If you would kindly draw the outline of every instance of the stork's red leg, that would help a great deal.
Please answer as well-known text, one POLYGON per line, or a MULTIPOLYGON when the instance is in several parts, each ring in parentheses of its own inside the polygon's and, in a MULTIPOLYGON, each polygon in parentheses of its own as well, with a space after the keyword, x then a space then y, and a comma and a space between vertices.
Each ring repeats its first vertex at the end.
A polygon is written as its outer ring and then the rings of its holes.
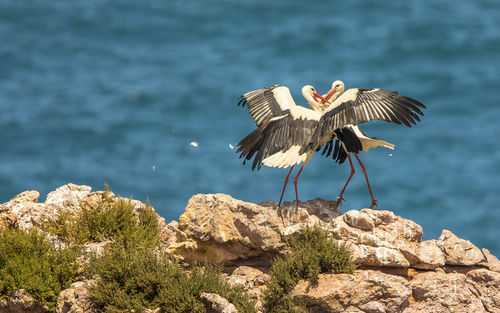
POLYGON ((305 163, 304 162, 300 169, 295 178, 294 177, 294 182, 296 197, 297 210, 298 210, 299 202, 298 198, 297 185, 298 179, 305 165, 305 163))
POLYGON ((365 176, 368 188, 372 201, 370 208, 371 210, 374 206, 378 206, 378 204, 376 200, 374 199, 373 195, 369 182, 367 174, 366 169, 363 164, 355 152, 354 154, 355 156, 361 166, 363 170, 364 176, 365 176))
POLYGON ((347 155, 351 169, 351 172, 349 177, 346 183, 337 199, 337 207, 342 204, 343 198, 343 194, 345 191, 351 179, 355 173, 355 169, 353 165, 352 160, 350 156, 350 153, 347 153, 347 155))
POLYGON ((289 177, 292 171, 294 166, 291 166, 291 168, 287 176, 286 176, 282 192, 279 202, 278 207, 279 210, 281 203, 284 193, 284 192, 286 188, 286 186, 288 182, 289 177))

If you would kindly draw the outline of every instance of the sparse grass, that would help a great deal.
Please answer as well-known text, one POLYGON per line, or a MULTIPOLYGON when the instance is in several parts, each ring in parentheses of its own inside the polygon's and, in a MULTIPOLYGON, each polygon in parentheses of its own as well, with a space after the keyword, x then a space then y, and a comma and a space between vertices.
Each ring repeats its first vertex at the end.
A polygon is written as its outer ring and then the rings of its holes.
POLYGON ((19 230, 7 229, 0 233, 0 298, 8 298, 12 292, 18 289, 24 289, 33 296, 36 301, 42 305, 46 305, 52 313, 55 311, 55 307, 58 294, 70 285, 77 273, 77 269, 76 258, 77 254, 75 250, 66 248, 56 248, 52 246, 44 235, 36 231, 29 233, 19 230))
POLYGON ((340 273, 352 273, 355 267, 350 261, 350 251, 346 246, 335 241, 329 238, 327 232, 318 227, 304 229, 301 233, 292 234, 286 240, 287 245, 291 248, 291 253, 284 258, 277 259, 273 264, 270 271, 271 279, 264 294, 265 307, 269 313, 294 312, 307 312, 305 306, 298 301, 291 299, 287 296, 301 279, 307 279, 314 282, 318 280, 318 275, 325 272, 340 273))

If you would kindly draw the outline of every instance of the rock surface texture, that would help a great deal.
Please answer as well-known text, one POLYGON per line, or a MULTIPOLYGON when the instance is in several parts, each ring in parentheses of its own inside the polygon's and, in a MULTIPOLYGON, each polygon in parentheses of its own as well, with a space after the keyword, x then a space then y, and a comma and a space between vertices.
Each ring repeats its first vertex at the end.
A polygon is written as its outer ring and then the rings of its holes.
MULTIPOLYGON (((335 202, 317 199, 302 203, 295 214, 287 214, 286 207, 294 208, 294 203, 285 204, 282 211, 277 210, 274 202, 255 204, 237 200, 225 194, 200 194, 192 197, 180 219, 166 224, 161 218, 163 247, 186 265, 196 262, 223 262, 229 284, 243 287, 256 303, 256 310, 263 312, 262 293, 269 278, 269 266, 274 258, 286 253, 284 237, 307 226, 317 225, 327 230, 332 238, 346 243, 352 251, 352 260, 358 267, 353 274, 320 274, 317 282, 300 281, 290 295, 302 299, 310 312, 500 312, 500 261, 485 249, 481 250, 469 242, 444 229, 438 239, 422 241, 422 227, 389 211, 365 209, 348 211, 343 214, 335 209, 335 202)), ((27 191, 16 196, 10 201, 0 205, 0 230, 5 227, 17 227, 28 231, 37 227, 46 220, 56 217, 60 210, 76 211, 81 209, 82 203, 91 203, 99 192, 91 192, 90 187, 67 184, 50 193, 44 203, 38 203, 39 192, 27 191)), ((75 283, 59 295, 57 312, 92 312, 93 308, 87 288, 91 281, 75 283)), ((0 312, 43 312, 23 290, 9 299, 0 301, 0 312)), ((204 304, 214 312, 235 312, 234 306, 225 299, 215 294, 203 294, 204 304)), ((134 201, 138 208, 145 204, 134 201)))

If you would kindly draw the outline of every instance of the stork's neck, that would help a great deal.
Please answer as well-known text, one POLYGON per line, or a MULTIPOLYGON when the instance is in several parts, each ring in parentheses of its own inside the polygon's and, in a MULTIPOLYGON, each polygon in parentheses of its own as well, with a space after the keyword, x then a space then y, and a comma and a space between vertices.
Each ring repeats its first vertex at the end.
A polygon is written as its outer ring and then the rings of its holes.
POLYGON ((313 95, 313 93, 308 91, 303 90, 302 94, 306 100, 313 110, 318 111, 322 111, 322 105, 317 102, 314 98, 313 95))

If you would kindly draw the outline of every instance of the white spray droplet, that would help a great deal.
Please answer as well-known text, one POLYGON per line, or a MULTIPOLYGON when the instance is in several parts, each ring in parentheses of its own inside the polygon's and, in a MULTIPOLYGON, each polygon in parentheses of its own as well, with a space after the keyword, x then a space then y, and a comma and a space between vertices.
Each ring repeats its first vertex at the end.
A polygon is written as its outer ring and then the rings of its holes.
POLYGON ((388 155, 391 157, 394 155, 391 153, 388 155))
POLYGON ((152 170, 155 171, 155 166, 152 166, 152 170))
POLYGON ((229 144, 229 148, 232 149, 234 149, 234 146, 231 144, 229 144))
POLYGON ((198 147, 198 143, 194 141, 193 141, 189 144, 194 147, 198 147))

